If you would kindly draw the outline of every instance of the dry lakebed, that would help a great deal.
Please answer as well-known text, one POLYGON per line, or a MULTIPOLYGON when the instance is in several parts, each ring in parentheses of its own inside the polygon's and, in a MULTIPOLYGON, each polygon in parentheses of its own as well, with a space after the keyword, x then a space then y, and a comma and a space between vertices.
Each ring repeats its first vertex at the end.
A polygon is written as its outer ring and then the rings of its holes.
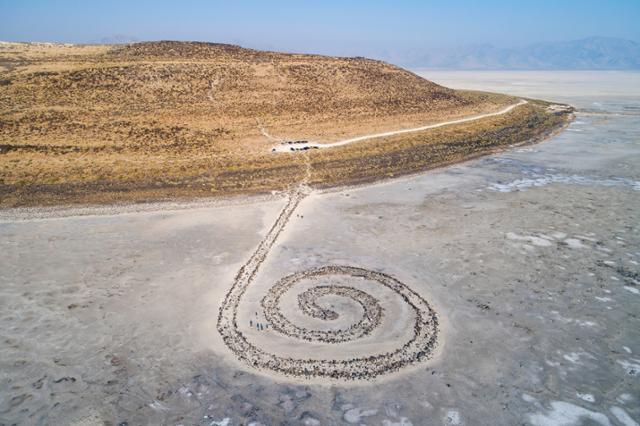
POLYGON ((0 209, 0 424, 319 425, 638 425, 640 416, 640 73, 539 72, 484 73, 428 72, 424 76, 450 88, 493 91, 569 104, 576 108, 574 120, 563 131, 538 144, 524 145, 448 167, 358 186, 311 190, 304 181, 286 191, 224 199, 93 207, 0 209))

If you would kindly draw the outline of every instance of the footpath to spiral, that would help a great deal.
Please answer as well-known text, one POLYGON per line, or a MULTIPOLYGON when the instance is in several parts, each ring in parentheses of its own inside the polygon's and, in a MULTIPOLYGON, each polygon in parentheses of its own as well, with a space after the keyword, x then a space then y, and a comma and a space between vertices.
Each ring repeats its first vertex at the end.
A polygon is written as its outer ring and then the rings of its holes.
POLYGON ((360 267, 340 265, 326 265, 293 273, 282 278, 269 289, 260 304, 267 322, 271 327, 268 333, 276 333, 292 340, 292 345, 304 343, 335 345, 337 353, 343 352, 344 346, 371 335, 379 327, 385 316, 385 308, 379 298, 348 283, 365 282, 391 292, 407 306, 411 322, 403 340, 394 343, 393 347, 382 352, 359 355, 349 358, 327 359, 323 357, 295 357, 275 354, 253 342, 242 332, 238 322, 239 306, 245 294, 249 291, 261 265, 302 199, 309 193, 309 188, 303 183, 289 192, 287 202, 267 234, 247 262, 240 268, 220 308, 217 328, 227 346, 239 360, 254 368, 300 378, 326 378, 348 380, 365 380, 397 371, 412 364, 428 359, 434 351, 438 335, 438 320, 435 312, 423 297, 392 276, 360 267), (283 295, 302 283, 314 285, 299 293, 296 306, 292 307, 306 316, 321 321, 333 321, 339 318, 341 313, 326 307, 319 301, 328 296, 348 299, 352 304, 356 304, 361 315, 360 319, 346 327, 315 330, 295 323, 287 318, 281 307, 283 295))

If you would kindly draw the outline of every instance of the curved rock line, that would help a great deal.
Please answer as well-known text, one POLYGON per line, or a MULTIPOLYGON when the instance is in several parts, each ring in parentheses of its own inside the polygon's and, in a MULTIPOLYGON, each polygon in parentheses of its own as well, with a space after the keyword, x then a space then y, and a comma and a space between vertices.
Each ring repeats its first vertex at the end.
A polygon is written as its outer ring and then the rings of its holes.
POLYGON ((221 305, 218 317, 217 328, 227 346, 239 360, 255 368, 302 378, 320 377, 351 380, 369 379, 398 370, 406 366, 429 358, 435 346, 438 333, 438 320, 435 312, 421 296, 390 275, 352 266, 330 265, 301 271, 282 278, 268 291, 261 303, 265 316, 272 326, 268 333, 278 333, 289 338, 328 344, 345 344, 369 335, 380 325, 385 312, 378 299, 362 290, 346 285, 318 285, 299 294, 297 307, 304 313, 314 318, 329 321, 338 319, 340 313, 320 307, 318 300, 329 295, 350 299, 362 307, 362 315, 359 321, 346 328, 326 330, 311 330, 294 324, 285 317, 280 309, 280 297, 302 280, 317 281, 321 278, 340 278, 372 283, 386 287, 400 297, 409 307, 413 315, 413 327, 411 335, 405 343, 399 342, 395 348, 386 352, 344 359, 326 359, 298 358, 273 354, 253 344, 241 330, 238 324, 238 311, 242 298, 254 280, 260 267, 299 204, 309 191, 305 184, 310 173, 307 168, 307 176, 299 186, 289 192, 287 202, 269 231, 250 258, 239 270, 221 305))
POLYGON ((516 103, 508 106, 496 112, 475 115, 418 127, 385 132, 360 136, 331 143, 317 143, 307 142, 293 146, 286 142, 280 144, 271 148, 271 152, 284 152, 308 150, 312 148, 315 149, 332 148, 366 140, 393 136, 401 134, 416 132, 468 122, 505 114, 517 107, 529 103, 525 100, 521 99, 516 103))
POLYGON ((313 342, 338 343, 354 340, 368 335, 380 324, 383 314, 383 309, 378 300, 365 292, 352 287, 328 285, 314 287, 300 294, 298 298, 298 306, 302 312, 309 316, 327 321, 338 319, 339 313, 329 309, 324 309, 316 304, 318 298, 329 295, 339 296, 350 299, 359 304, 363 310, 362 318, 357 322, 346 329, 330 330, 310 330, 296 325, 289 321, 281 312, 279 307, 280 297, 292 287, 303 279, 311 277, 317 278, 322 275, 328 275, 332 272, 327 268, 333 268, 333 273, 340 272, 349 274, 347 267, 325 267, 317 269, 313 269, 290 275, 282 279, 271 288, 261 303, 266 318, 275 330, 290 337, 313 342))

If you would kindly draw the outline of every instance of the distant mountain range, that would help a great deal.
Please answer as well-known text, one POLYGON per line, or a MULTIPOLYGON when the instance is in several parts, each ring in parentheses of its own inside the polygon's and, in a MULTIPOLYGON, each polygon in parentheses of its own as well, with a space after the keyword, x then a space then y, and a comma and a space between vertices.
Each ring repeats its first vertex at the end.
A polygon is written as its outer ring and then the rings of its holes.
POLYGON ((426 49, 422 52, 418 49, 402 52, 394 52, 386 51, 374 56, 407 67, 418 68, 476 70, 640 70, 640 43, 623 39, 600 37, 591 37, 574 41, 537 43, 520 48, 499 48, 487 44, 453 49, 426 49))

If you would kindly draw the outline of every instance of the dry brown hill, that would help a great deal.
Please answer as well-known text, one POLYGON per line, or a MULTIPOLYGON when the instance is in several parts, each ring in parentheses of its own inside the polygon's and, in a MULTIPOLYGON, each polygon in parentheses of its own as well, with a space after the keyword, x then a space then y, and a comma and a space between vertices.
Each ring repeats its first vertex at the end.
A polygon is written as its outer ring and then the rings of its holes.
MULTIPOLYGON (((409 127, 495 110, 514 102, 513 98, 500 95, 453 91, 393 65, 363 58, 340 58, 311 55, 264 52, 223 44, 161 41, 119 46, 94 46, 0 43, 0 205, 136 199, 280 189, 297 180, 302 172, 301 155, 269 153, 276 139, 300 139, 329 142, 363 134, 409 127)), ((350 171, 349 161, 396 152, 410 139, 415 146, 415 135, 410 138, 394 138, 348 147, 304 154, 316 166, 312 183, 324 185, 377 177, 380 166, 350 171)), ((425 152, 413 165, 399 158, 382 170, 384 174, 406 172, 454 159, 429 157, 425 152)), ((541 107, 523 107, 511 118, 536 117, 537 122, 544 122, 541 107)), ((456 126, 468 133, 480 127, 456 126)))

